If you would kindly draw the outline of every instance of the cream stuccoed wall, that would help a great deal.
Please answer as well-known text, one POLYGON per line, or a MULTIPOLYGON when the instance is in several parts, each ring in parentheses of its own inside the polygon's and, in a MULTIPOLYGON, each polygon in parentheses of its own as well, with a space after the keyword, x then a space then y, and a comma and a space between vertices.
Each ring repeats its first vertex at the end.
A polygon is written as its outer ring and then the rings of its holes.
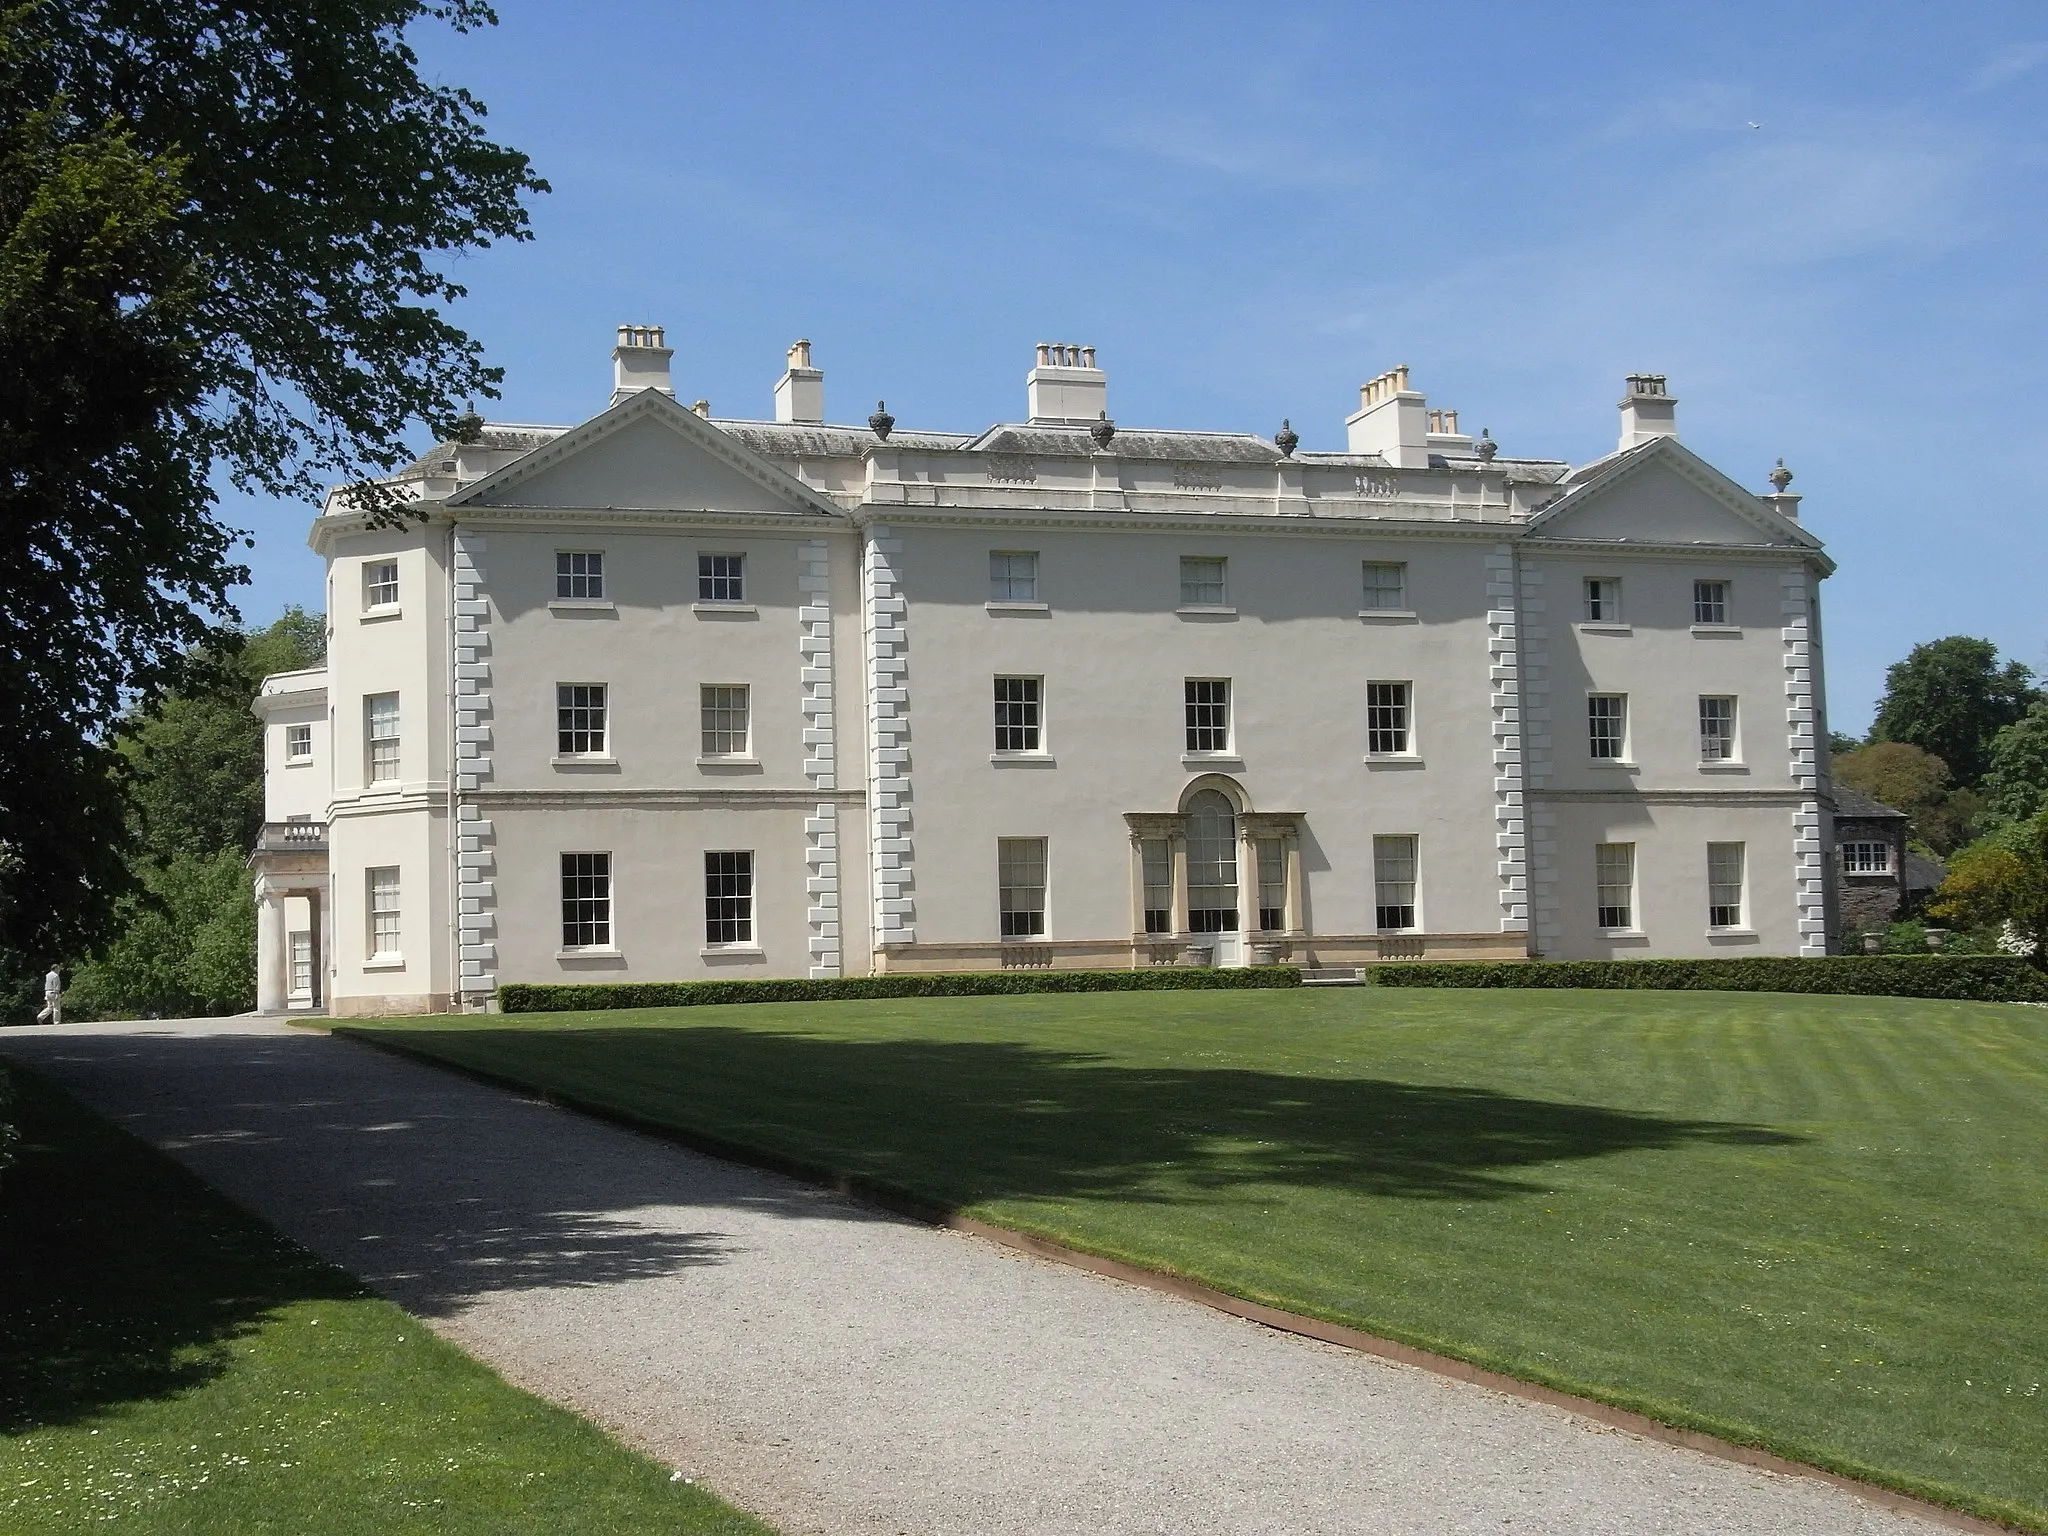
POLYGON ((426 521, 403 529, 354 532, 335 537, 330 552, 328 692, 332 742, 333 784, 329 836, 334 941, 329 956, 329 1006, 337 1015, 440 1010, 452 1006, 453 960, 448 941, 452 881, 446 824, 449 749, 447 528, 426 521), (366 697, 395 692, 400 699, 400 777, 393 785, 367 783, 366 697), (399 869, 401 957, 397 962, 371 959, 367 870, 388 867, 399 869), (363 565, 388 558, 398 563, 400 595, 396 610, 370 611, 365 601, 363 565))
MULTIPOLYGON (((1009 521, 973 529, 928 525, 893 516, 906 617, 918 942, 948 944, 997 940, 996 839, 1040 836, 1049 840, 1048 940, 1129 937, 1134 919, 1128 812, 1175 812, 1190 781, 1213 772, 1241 784, 1255 812, 1302 812, 1303 926, 1323 938, 1374 933, 1373 835, 1419 837, 1422 925, 1438 933, 1501 934, 1503 911, 1496 865, 1485 586, 1489 539, 1404 536, 1396 530, 1232 528, 1200 523, 1136 530, 1009 521), (997 674, 1043 678, 1045 761, 994 755, 992 680, 997 674), (1230 678, 1235 751, 1212 761, 1185 756, 1184 680, 1230 678), (1411 756, 1367 760, 1367 682, 1409 681, 1413 700, 1411 756), (989 554, 996 550, 1036 551, 1043 611, 989 606, 989 554), (1360 616, 1364 561, 1406 562, 1413 617, 1360 616), (1225 558, 1229 612, 1180 611, 1180 556, 1225 558)), ((1242 886, 1241 909, 1257 904, 1242 886)))
POLYGON ((325 688, 326 670, 320 667, 273 675, 265 679, 255 707, 263 722, 264 780, 264 821, 284 822, 297 818, 325 821, 328 814, 332 777, 332 742, 325 688), (294 760, 287 755, 287 727, 303 725, 310 730, 312 749, 310 756, 294 760))

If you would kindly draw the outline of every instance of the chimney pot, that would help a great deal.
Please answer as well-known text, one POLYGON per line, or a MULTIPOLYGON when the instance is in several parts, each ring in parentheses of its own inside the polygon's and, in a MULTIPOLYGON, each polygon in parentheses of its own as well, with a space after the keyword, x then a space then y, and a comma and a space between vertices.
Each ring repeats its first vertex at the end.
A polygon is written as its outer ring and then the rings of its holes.
POLYGON ((1106 376, 1097 365, 1095 347, 1067 343, 1038 343, 1039 362, 1026 377, 1029 420, 1033 423, 1087 425, 1106 418, 1106 376))
POLYGON ((1377 454, 1393 467, 1420 468, 1428 466, 1428 434, 1432 426, 1425 396, 1409 389, 1408 365, 1400 365, 1361 385, 1359 410, 1346 420, 1349 451, 1377 454))
POLYGON ((1666 376, 1645 373, 1626 376, 1624 398, 1619 404, 1621 415, 1620 449, 1626 450, 1661 437, 1678 438, 1675 416, 1676 398, 1668 393, 1666 376))
POLYGON ((665 333, 663 327, 622 325, 617 328, 618 341, 613 353, 614 367, 614 388, 610 404, 616 405, 629 396, 652 389, 673 397, 670 365, 673 352, 665 344, 665 333))

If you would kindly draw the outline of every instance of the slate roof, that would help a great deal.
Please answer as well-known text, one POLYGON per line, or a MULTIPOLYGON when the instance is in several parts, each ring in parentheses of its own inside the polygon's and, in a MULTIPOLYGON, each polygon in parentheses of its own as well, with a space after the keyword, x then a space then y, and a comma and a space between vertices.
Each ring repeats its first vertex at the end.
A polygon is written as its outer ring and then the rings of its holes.
MULTIPOLYGON (((858 457, 866 450, 882 445, 870 427, 712 418, 712 424, 750 449, 765 456, 858 457)), ((970 434, 907 430, 894 430, 887 442, 888 447, 927 450, 958 449, 968 444, 970 434)))
POLYGON ((1835 814, 1839 817, 1866 819, 1908 819, 1907 814, 1858 791, 1837 785, 1834 790, 1835 814))

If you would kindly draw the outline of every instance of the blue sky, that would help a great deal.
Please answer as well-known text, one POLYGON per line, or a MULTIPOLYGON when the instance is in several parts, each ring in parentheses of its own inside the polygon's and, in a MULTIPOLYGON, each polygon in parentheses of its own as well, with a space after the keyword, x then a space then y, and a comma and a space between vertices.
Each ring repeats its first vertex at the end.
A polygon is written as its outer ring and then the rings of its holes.
MULTIPOLYGON (((1613 448, 1622 375, 1667 373, 1687 443, 1755 490, 1781 454, 1841 570, 1824 588, 1830 709, 1838 729, 1864 729, 1886 667, 1918 639, 1969 632, 2048 672, 2044 245, 2048 244, 2048 8, 2033 4, 1419 6, 501 3, 501 26, 469 37, 419 32, 426 68, 488 102, 494 135, 529 152, 556 190, 535 205, 536 241, 464 259, 458 319, 507 371, 496 419, 572 423, 605 404, 613 327, 625 321, 666 325, 680 394, 731 415, 766 415, 788 342, 811 338, 833 420, 862 420, 880 396, 906 425, 970 429, 1019 416, 1034 341, 1096 344, 1120 424, 1272 430, 1289 417, 1309 448, 1339 448, 1360 381, 1404 361, 1419 387, 1515 452, 1584 460, 1613 448)), ((303 543, 308 507, 235 498, 223 510, 256 536, 247 618, 320 601, 320 567, 303 543)))

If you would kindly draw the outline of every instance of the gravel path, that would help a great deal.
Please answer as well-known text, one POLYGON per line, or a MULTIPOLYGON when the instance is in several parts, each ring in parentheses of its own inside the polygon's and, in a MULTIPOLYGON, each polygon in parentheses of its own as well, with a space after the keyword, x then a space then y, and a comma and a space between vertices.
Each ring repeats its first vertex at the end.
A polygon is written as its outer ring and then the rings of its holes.
POLYGON ((308 1247, 354 1272, 515 1382, 579 1411, 795 1536, 799 1533, 1556 1533, 1900 1536, 1944 1527, 1879 1509, 1822 1484, 1754 1471, 1594 1425, 1565 1412, 1257 1327, 1194 1305, 881 1214, 777 1177, 719 1161, 337 1039, 237 1020, 0 1030, 0 1050, 49 1075, 101 1112, 156 1143, 308 1247))

